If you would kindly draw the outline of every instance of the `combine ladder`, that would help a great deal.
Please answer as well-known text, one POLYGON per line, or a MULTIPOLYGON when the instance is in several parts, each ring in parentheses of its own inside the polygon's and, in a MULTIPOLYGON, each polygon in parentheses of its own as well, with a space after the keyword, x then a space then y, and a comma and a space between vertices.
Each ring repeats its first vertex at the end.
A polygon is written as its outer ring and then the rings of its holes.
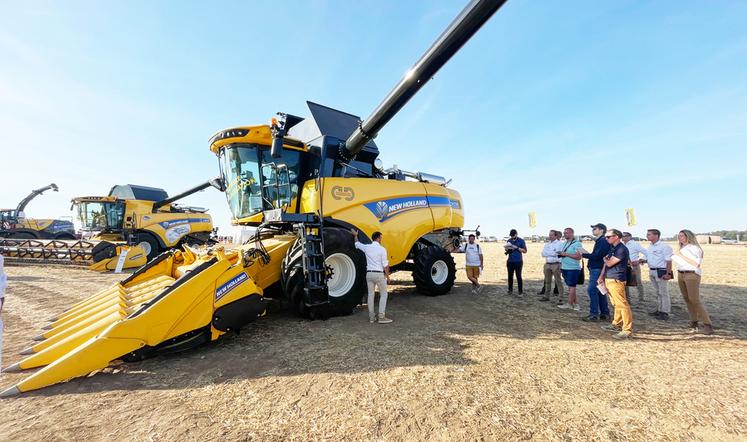
POLYGON ((329 303, 329 298, 327 282, 327 270, 325 264, 325 259, 322 235, 322 227, 321 223, 304 223, 299 226, 299 231, 302 240, 303 254, 303 268, 305 281, 304 292, 304 302, 307 307, 313 307, 325 305, 329 303))

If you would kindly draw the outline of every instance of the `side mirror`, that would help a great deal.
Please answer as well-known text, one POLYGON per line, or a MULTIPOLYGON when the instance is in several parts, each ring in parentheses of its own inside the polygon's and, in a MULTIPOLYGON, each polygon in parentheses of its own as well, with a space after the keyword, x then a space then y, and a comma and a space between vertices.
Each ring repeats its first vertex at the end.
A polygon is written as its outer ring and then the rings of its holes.
POLYGON ((271 147, 271 158, 282 158, 283 142, 283 136, 280 134, 273 136, 271 147))
POLYGON ((271 158, 282 158, 283 142, 285 132, 285 120, 286 114, 280 113, 276 113, 280 119, 272 118, 270 127, 272 135, 271 154, 271 158))
POLYGON ((210 180, 209 183, 211 186, 215 188, 221 192, 225 192, 225 183, 224 179, 220 177, 216 177, 216 178, 210 180))

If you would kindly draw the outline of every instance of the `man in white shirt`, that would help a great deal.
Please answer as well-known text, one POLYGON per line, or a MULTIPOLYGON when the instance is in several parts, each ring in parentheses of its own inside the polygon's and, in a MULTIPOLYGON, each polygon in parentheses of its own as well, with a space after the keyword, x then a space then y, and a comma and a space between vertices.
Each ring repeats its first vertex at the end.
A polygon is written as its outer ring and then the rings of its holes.
POLYGON ((358 231, 354 229, 350 229, 355 241, 355 247, 365 253, 367 264, 367 269, 366 278, 368 290, 368 298, 367 302, 369 314, 369 322, 373 323, 378 320, 379 325, 394 322, 385 316, 386 304, 388 296, 387 291, 387 285, 390 281, 389 273, 389 269, 386 249, 381 245, 382 237, 382 232, 374 232, 372 236, 372 244, 363 244, 358 241, 358 231), (375 290, 378 285, 380 295, 379 308, 378 318, 375 313, 375 290))
MULTIPOLYGON (((641 256, 645 260, 647 256, 647 250, 634 240, 633 240, 630 232, 623 232, 622 240, 629 252, 629 257, 634 277, 637 284, 638 296, 638 301, 640 302, 644 301, 644 290, 642 282, 640 263, 641 256)), ((626 298, 630 301, 629 287, 625 286, 626 298)))
POLYGON ((647 263, 649 268, 649 278, 657 294, 658 302, 657 310, 648 314, 660 320, 668 320, 671 312, 671 300, 668 290, 668 281, 673 278, 672 265, 672 258, 673 252, 671 247, 660 240, 661 232, 656 229, 649 229, 647 232, 647 238, 651 244, 647 251, 645 259, 638 261, 647 263))
POLYGON ((549 301, 552 287, 552 282, 553 278, 558 289, 559 303, 562 304, 563 296, 563 284, 561 278, 561 258, 558 254, 563 251, 563 242, 560 241, 561 233, 555 230, 550 230, 549 235, 549 242, 544 245, 541 255, 545 259, 544 270, 544 296, 539 300, 544 301, 549 301))
POLYGON ((483 269, 483 255, 479 245, 475 241, 477 237, 473 234, 468 235, 468 242, 459 248, 459 252, 465 253, 465 268, 468 280, 472 283, 471 293, 476 294, 480 292, 482 288, 478 281, 480 274, 483 269))

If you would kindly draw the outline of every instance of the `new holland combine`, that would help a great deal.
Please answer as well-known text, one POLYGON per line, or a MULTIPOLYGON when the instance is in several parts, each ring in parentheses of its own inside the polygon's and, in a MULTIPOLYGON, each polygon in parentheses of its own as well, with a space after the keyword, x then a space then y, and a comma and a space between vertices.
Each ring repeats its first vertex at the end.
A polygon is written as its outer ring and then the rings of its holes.
POLYGON ((188 247, 163 253, 121 282, 94 295, 52 319, 32 346, 22 352, 28 356, 5 371, 14 371, 44 367, 0 395, 5 397, 51 385, 107 367, 112 360, 136 361, 152 355, 189 349, 236 330, 265 313, 269 302, 282 302, 310 319, 350 314, 365 292, 365 258, 354 247, 350 227, 359 230, 363 243, 376 231, 382 231, 392 270, 410 270, 418 290, 428 295, 444 295, 454 286, 455 266, 449 251, 458 244, 463 224, 462 198, 442 177, 381 166, 373 137, 499 8, 505 1, 475 0, 468 5, 366 120, 309 102, 311 116, 304 119, 285 113, 268 125, 231 128, 217 133, 210 141, 210 150, 218 157, 227 199, 235 224, 257 226, 255 236, 237 250, 227 251, 218 246, 198 253, 188 247))
POLYGON ((73 223, 70 221, 55 219, 39 219, 27 218, 25 214, 25 209, 32 200, 46 191, 51 190, 58 192, 60 188, 53 183, 39 189, 33 190, 30 194, 20 201, 15 209, 0 209, 0 238, 25 239, 47 239, 70 240, 75 239, 75 232, 73 223))
POLYGON ((180 199, 214 185, 222 190, 222 183, 219 179, 206 182, 170 198, 163 189, 134 185, 115 185, 106 196, 93 196, 73 198, 72 205, 79 233, 84 239, 69 241, 54 240, 46 241, 17 236, 0 241, 0 253, 7 257, 9 262, 17 261, 35 263, 39 262, 88 265, 95 270, 114 270, 123 254, 122 268, 140 267, 164 251, 184 245, 209 244, 213 227, 211 218, 203 208, 182 207, 172 203, 180 199))

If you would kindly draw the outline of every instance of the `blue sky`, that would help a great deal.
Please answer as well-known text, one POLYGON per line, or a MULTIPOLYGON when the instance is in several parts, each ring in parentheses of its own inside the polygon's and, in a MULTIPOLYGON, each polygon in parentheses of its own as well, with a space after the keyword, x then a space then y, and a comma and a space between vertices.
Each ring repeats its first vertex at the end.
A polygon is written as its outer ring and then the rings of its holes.
MULTIPOLYGON (((627 207, 635 207, 639 225, 630 229, 636 234, 655 226, 670 234, 681 228, 704 231, 726 228, 747 229, 745 195, 747 172, 747 2, 563 2, 511 0, 493 18, 380 133, 377 139, 384 164, 448 176, 465 201, 468 228, 480 224, 484 233, 502 236, 515 226, 524 236, 570 225, 585 233, 592 222, 622 227, 627 207), (527 212, 537 212, 537 229, 528 229, 527 212)), ((265 123, 278 110, 306 116, 305 100, 315 101, 365 117, 466 4, 462 1, 258 2, 38 2, 4 2, 0 25, 0 206, 13 206, 32 189, 56 181, 62 191, 41 196, 26 209, 29 217, 67 216, 71 196, 106 194, 113 184, 132 183, 163 187, 173 194, 217 175, 217 162, 208 149, 207 138, 224 127, 265 123)), ((221 193, 210 189, 184 201, 207 208, 224 233, 231 222, 227 205, 221 193)))

